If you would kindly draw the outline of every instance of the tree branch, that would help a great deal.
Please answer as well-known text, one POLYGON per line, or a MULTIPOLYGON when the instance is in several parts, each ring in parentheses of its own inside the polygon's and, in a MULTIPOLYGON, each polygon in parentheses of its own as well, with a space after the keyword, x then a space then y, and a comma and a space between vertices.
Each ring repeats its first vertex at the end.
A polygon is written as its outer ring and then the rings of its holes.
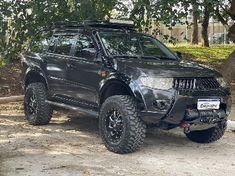
POLYGON ((218 19, 224 26, 228 31, 229 28, 228 21, 223 18, 219 11, 219 10, 218 6, 215 11, 216 15, 218 19))

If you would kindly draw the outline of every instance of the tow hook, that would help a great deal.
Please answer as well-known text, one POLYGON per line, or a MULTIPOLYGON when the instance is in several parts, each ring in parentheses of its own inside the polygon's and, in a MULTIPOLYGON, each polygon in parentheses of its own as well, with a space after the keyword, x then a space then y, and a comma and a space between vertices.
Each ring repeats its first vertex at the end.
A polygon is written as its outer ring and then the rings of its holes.
POLYGON ((190 133, 191 129, 190 131, 190 124, 185 123, 181 123, 183 124, 180 124, 180 128, 182 128, 183 129, 185 134, 186 134, 190 133))

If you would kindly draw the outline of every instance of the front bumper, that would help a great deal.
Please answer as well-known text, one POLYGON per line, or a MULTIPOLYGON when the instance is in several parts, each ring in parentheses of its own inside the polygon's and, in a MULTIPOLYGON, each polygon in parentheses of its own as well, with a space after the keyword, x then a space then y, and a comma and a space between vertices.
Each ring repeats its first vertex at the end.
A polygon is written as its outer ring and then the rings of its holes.
MULTIPOLYGON (((165 91, 161 90, 144 90, 145 93, 143 94, 145 103, 145 110, 140 111, 142 119, 145 123, 158 124, 159 122, 163 122, 174 125, 179 125, 183 122, 187 122, 191 121, 191 123, 195 123, 202 120, 201 111, 197 111, 197 103, 198 99, 217 99, 219 98, 221 102, 220 109, 218 112, 214 111, 210 113, 210 111, 206 111, 204 114, 209 117, 217 115, 215 114, 220 114, 219 119, 226 119, 229 114, 231 109, 231 105, 230 90, 221 88, 222 89, 202 91, 196 90, 198 91, 183 92, 177 91, 173 89, 165 91), (160 108, 153 103, 157 100, 164 100, 165 104, 165 108, 158 109, 160 108), (189 110, 196 112, 198 112, 193 115, 198 114, 191 119, 187 118, 187 114, 189 110)), ((210 121, 212 124, 211 118, 210 121)))

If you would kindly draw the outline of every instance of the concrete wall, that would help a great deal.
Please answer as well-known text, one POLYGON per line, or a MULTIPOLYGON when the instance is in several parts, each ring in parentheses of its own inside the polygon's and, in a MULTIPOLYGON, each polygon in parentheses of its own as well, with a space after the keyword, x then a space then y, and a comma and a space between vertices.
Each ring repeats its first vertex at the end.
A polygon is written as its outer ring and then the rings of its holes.
MULTIPOLYGON (((191 40, 192 31, 191 27, 187 27, 186 25, 176 25, 172 30, 168 30, 168 28, 161 24, 160 27, 160 29, 161 35, 158 35, 156 36, 159 40, 163 41, 163 35, 168 35, 173 37, 177 39, 179 43, 180 42, 183 43, 191 40)), ((209 37, 210 37, 217 33, 227 33, 227 31, 221 23, 215 22, 210 22, 208 32, 209 30, 209 37)), ((200 43, 201 35, 201 24, 199 24, 199 41, 200 43)))

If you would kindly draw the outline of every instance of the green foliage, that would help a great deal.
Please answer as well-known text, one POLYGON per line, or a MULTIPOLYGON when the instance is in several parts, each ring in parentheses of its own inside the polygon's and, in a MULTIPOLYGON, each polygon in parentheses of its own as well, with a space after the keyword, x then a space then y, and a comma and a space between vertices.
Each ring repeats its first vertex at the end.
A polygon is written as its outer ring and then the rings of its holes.
POLYGON ((0 68, 4 67, 6 64, 5 60, 0 58, 0 68))
MULTIPOLYGON (((125 2, 123 5, 121 16, 125 16, 126 14, 130 14, 130 19, 134 21, 139 30, 139 31, 143 31, 147 32, 150 28, 154 35, 158 34, 162 35, 159 27, 159 23, 164 24, 170 31, 177 24, 185 24, 189 27, 193 24, 187 20, 188 16, 193 13, 198 15, 198 19, 201 21, 204 19, 202 15, 205 8, 209 9, 210 15, 216 17, 215 12, 218 8, 221 11, 225 11, 228 10, 229 4, 229 0, 130 0, 125 2), (129 8, 132 6, 134 8, 129 8)), ((167 35, 163 37, 169 42, 175 42, 173 38, 169 38, 167 35)), ((221 12, 222 16, 225 13, 221 12)))
POLYGON ((27 1, 12 0, 8 1, 0 1, 0 26, 1 24, 0 33, 0 58, 5 58, 6 60, 10 60, 17 59, 18 55, 23 52, 31 40, 33 38, 40 28, 49 26, 53 23, 66 20, 72 21, 95 20, 101 20, 110 17, 111 12, 114 8, 117 3, 117 0, 37 0, 27 1))
MULTIPOLYGON (((161 34, 159 26, 161 22, 171 29, 177 24, 184 24, 191 25, 185 18, 192 13, 193 7, 197 10, 199 16, 205 6, 210 6, 211 11, 216 10, 220 12, 222 16, 224 11, 229 8, 229 1, 225 0, 227 3, 221 0, 143 0, 31 0, 29 1, 11 0, 0 1, 0 58, 4 58, 9 61, 17 58, 18 55, 23 52, 40 28, 48 27, 54 22, 67 20, 72 21, 95 20, 100 20, 109 18, 115 13, 116 18, 129 19, 133 20, 140 31, 145 32, 149 32, 151 28, 152 35, 161 34)), ((166 41, 174 43, 174 38, 167 36, 165 36, 166 41)))
POLYGON ((212 48, 206 48, 199 46, 181 45, 174 45, 176 46, 170 45, 170 48, 174 51, 178 51, 182 53, 183 53, 184 58, 200 62, 211 65, 217 65, 223 63, 234 50, 235 46, 235 45, 214 45, 210 47, 212 48))

